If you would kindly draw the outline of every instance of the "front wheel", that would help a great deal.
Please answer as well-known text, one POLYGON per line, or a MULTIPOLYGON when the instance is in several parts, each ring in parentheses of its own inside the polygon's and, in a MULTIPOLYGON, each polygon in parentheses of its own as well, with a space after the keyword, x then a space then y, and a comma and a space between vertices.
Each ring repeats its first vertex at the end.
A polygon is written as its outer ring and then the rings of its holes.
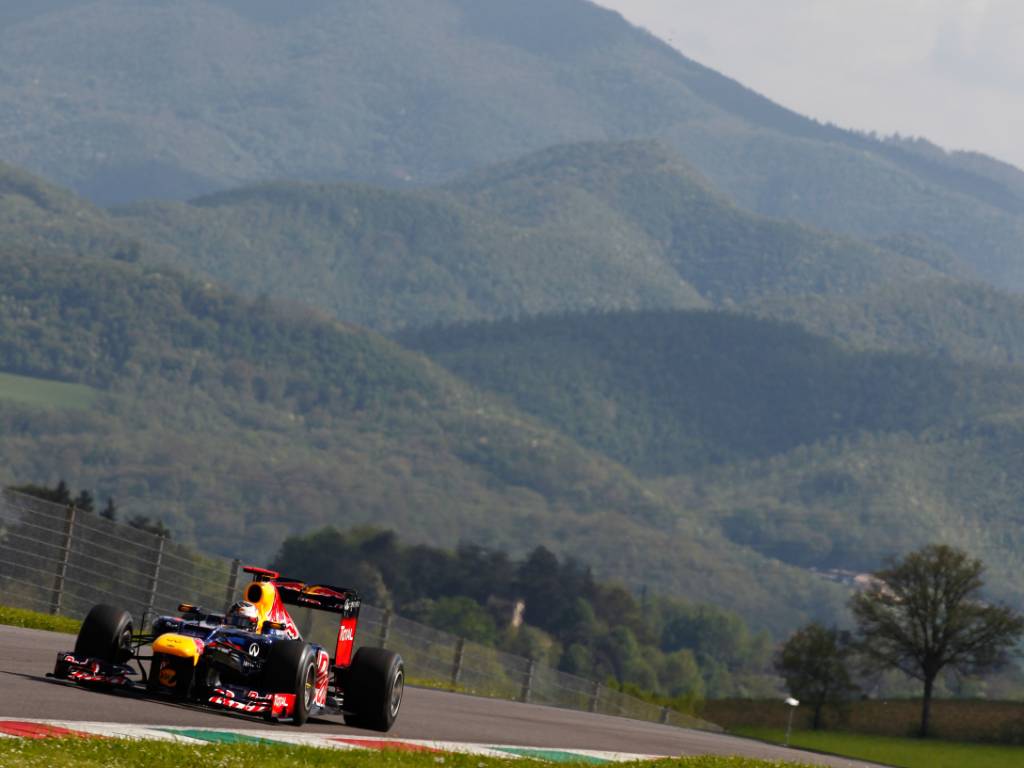
POLYGON ((342 674, 346 724, 386 732, 393 726, 398 714, 404 691, 404 664, 400 655, 382 648, 363 647, 358 649, 351 664, 342 674))
POLYGON ((102 604, 92 607, 82 624, 75 645, 75 656, 93 658, 116 664, 123 664, 131 659, 132 621, 128 612, 109 605, 102 604))
POLYGON ((282 640, 272 644, 264 673, 264 683, 269 693, 294 693, 296 698, 293 713, 292 725, 301 726, 307 721, 315 699, 316 687, 316 654, 309 645, 300 640, 282 640))

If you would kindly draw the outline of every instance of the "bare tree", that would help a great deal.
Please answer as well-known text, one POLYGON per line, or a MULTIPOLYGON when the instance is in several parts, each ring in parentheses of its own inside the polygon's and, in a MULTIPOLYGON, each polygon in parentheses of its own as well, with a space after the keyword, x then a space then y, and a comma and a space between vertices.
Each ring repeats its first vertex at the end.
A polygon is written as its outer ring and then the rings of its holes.
POLYGON ((851 598, 850 606, 858 625, 859 650, 870 664, 880 669, 895 668, 923 682, 924 690, 919 735, 928 736, 930 710, 934 681, 943 668, 949 667, 964 675, 995 669, 1004 664, 1024 631, 1024 617, 1008 607, 988 604, 981 600, 983 564, 960 550, 944 545, 932 545, 911 553, 874 574, 875 581, 869 588, 851 598))

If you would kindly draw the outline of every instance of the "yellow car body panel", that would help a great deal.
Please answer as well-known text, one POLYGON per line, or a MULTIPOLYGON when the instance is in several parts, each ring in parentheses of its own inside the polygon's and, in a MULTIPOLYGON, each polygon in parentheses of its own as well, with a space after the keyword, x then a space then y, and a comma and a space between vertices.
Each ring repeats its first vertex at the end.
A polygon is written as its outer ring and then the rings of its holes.
POLYGON ((172 633, 160 635, 153 643, 153 652, 181 658, 188 658, 192 660, 193 665, 197 664, 200 654, 199 646, 194 638, 172 633))

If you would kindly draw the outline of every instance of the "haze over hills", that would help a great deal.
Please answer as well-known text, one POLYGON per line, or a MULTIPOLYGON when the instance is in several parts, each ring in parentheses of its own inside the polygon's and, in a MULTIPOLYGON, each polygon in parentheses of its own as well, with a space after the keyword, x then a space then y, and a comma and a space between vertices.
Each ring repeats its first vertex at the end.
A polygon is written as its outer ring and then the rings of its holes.
POLYGON ((314 180, 351 179, 393 184, 431 183, 555 144, 658 137, 679 152, 720 190, 748 209, 870 239, 909 231, 950 247, 978 278, 1012 289, 1024 289, 1020 242, 1024 239, 1024 173, 975 154, 947 154, 924 141, 881 141, 810 121, 689 60, 658 40, 584 0, 391 0, 373 3, 315 1, 290 10, 268 0, 164 0, 142 4, 113 0, 55 0, 25 9, 4 3, 6 25, 0 33, 0 96, 10 107, 0 127, 4 158, 108 202, 157 196, 187 198, 206 191, 279 178, 314 180))

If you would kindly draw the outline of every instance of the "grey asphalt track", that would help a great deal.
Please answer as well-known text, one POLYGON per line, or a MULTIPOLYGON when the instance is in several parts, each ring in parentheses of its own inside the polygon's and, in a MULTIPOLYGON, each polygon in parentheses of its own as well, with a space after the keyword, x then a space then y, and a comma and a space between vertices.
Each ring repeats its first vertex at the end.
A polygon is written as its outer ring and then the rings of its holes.
MULTIPOLYGON (((585 749, 671 756, 712 754, 744 756, 826 766, 868 766, 868 763, 785 749, 745 739, 613 717, 407 687, 398 722, 389 735, 404 738, 521 746, 528 747, 585 749)), ((267 729, 267 722, 186 706, 142 699, 134 695, 91 691, 47 678, 58 651, 72 649, 75 639, 67 635, 0 625, 0 717, 127 723, 146 725, 267 729)), ((312 719, 304 728, 340 735, 369 735, 366 731, 345 727, 339 719, 312 719)))

